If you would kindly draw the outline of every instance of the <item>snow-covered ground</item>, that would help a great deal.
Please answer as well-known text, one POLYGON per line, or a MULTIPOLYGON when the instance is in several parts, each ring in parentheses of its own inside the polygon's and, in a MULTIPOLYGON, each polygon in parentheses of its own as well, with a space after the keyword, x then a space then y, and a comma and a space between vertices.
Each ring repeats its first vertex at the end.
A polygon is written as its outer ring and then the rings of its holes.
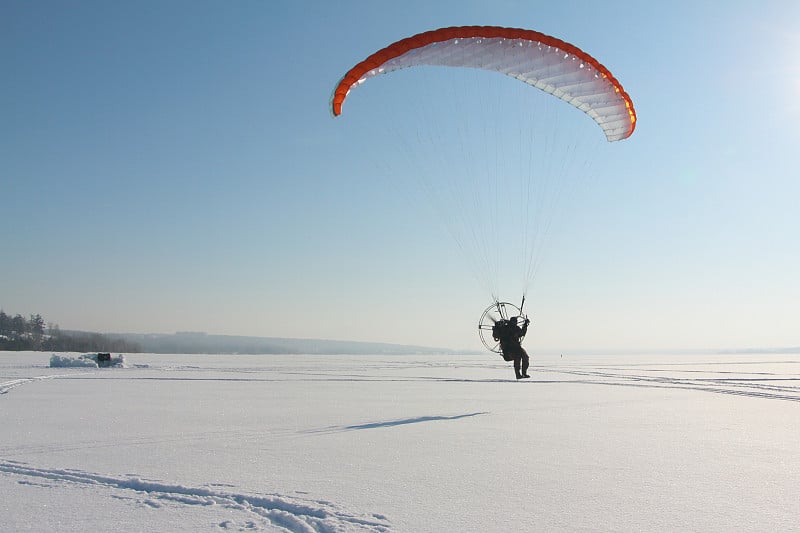
POLYGON ((800 531, 800 497, 800 355, 535 357, 530 380, 516 382, 509 364, 494 356, 236 356, 125 354, 125 368, 50 367, 51 353, 0 351, 0 531, 407 531, 800 531))

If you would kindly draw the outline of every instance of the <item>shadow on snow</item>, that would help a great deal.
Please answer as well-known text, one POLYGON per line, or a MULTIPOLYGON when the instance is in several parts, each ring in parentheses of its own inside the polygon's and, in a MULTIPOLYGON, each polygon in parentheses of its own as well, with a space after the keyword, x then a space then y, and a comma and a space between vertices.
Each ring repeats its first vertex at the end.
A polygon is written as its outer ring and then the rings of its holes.
POLYGON ((434 421, 448 421, 488 414, 487 412, 476 412, 472 413, 449 416, 425 416, 396 420, 351 425, 341 426, 333 426, 321 429, 305 431, 308 433, 330 433, 391 427, 434 421))

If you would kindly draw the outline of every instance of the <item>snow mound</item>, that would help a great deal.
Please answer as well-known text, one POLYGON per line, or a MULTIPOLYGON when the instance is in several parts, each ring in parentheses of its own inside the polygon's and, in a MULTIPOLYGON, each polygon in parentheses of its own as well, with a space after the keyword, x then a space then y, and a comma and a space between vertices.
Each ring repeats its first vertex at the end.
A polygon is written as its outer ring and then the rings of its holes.
POLYGON ((109 358, 111 359, 107 361, 102 361, 98 363, 98 353, 84 354, 77 357, 61 356, 52 353, 50 360, 50 368, 77 367, 88 367, 92 368, 107 367, 126 368, 124 354, 109 358))

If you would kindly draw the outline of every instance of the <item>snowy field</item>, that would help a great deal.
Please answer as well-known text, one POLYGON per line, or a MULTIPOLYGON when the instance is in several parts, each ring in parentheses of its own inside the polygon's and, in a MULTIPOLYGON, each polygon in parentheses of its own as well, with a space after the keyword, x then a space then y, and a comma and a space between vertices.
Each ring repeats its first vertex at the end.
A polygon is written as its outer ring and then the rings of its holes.
POLYGON ((317 356, 125 355, 125 368, 50 367, 50 353, 0 351, 0 531, 391 531, 414 532, 498 531, 800 531, 800 355, 534 357, 530 380, 515 382, 510 365, 496 356, 317 356))

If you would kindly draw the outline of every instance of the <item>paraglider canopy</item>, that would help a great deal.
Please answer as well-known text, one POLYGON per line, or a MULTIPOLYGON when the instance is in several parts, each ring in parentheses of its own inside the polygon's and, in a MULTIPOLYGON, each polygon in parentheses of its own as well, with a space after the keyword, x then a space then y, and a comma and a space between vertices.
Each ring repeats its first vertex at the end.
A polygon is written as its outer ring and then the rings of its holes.
POLYGON ((561 99, 586 113, 601 127, 609 141, 625 139, 633 133, 636 123, 636 114, 631 99, 611 72, 594 58, 576 46, 556 38, 531 30, 489 26, 464 26, 444 28, 418 34, 396 42, 376 52, 349 70, 335 87, 331 102, 332 113, 336 116, 341 115, 343 103, 352 89, 373 76, 409 67, 422 65, 468 67, 496 71, 515 78, 561 99))

